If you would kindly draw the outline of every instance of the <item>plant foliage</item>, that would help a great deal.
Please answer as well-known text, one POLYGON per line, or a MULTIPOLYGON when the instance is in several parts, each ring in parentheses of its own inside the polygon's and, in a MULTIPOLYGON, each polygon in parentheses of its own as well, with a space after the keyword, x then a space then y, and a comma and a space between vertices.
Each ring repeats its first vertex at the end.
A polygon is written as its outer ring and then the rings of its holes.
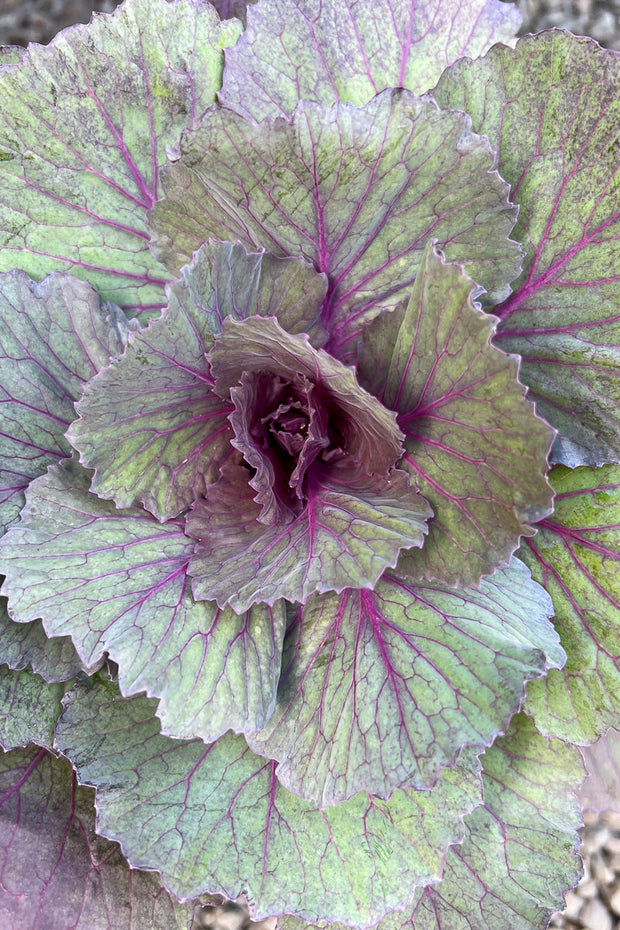
POLYGON ((500 0, 257 1, 127 0, 116 12, 64 31, 48 46, 5 55, 0 66, 0 571, 3 575, 0 638, 0 842, 3 852, 0 917, 9 930, 189 927, 200 904, 244 895, 254 919, 277 915, 281 930, 325 927, 394 930, 542 930, 579 874, 577 789, 584 773, 578 746, 591 744, 620 718, 620 537, 619 54, 558 30, 514 41, 519 14, 500 0))

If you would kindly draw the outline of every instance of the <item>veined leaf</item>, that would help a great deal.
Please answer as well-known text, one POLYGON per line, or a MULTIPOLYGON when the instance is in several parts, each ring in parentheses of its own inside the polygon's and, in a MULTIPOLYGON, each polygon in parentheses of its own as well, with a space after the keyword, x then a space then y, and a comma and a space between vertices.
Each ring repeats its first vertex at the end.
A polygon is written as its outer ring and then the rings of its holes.
POLYGON ((95 16, 88 26, 79 25, 61 32, 48 46, 32 45, 17 65, 6 66, 0 74, 0 246, 0 271, 19 268, 38 278, 53 270, 68 270, 92 283, 102 296, 135 313, 162 307, 167 272, 150 254, 145 226, 146 213, 158 195, 158 172, 168 146, 177 146, 182 130, 194 123, 213 102, 221 81, 224 48, 235 42, 242 28, 236 20, 222 23, 207 0, 127 0, 111 16, 95 16))
POLYGON ((0 754, 0 849, 3 860, 2 892, 0 896, 0 917, 4 930, 87 928, 91 930, 133 930, 137 927, 153 930, 188 930, 204 899, 181 904, 166 892, 157 873, 131 870, 117 844, 103 838, 95 832, 94 791, 79 785, 68 761, 56 758, 42 749, 31 747, 0 754))
POLYGON ((549 665, 561 665, 565 658, 549 618, 552 612, 551 599, 516 560, 510 567, 482 580, 479 587, 454 589, 430 584, 410 585, 388 574, 370 591, 352 591, 309 598, 289 631, 275 713, 263 731, 247 736, 251 749, 279 760, 278 777, 287 788, 322 805, 333 804, 363 789, 387 798, 395 787, 409 785, 423 790, 433 785, 444 767, 454 765, 464 744, 474 745, 479 751, 503 731, 522 700, 525 680, 540 677, 549 665))
POLYGON ((429 0, 421 4, 413 0, 376 0, 372 4, 359 0, 333 0, 329 3, 317 3, 312 0, 269 0, 248 7, 246 29, 238 43, 227 54, 220 100, 227 106, 258 121, 266 117, 291 113, 300 99, 312 99, 328 105, 338 101, 363 104, 387 87, 404 87, 416 93, 425 93, 436 81, 445 67, 465 55, 474 58, 483 54, 496 42, 510 42, 519 28, 520 18, 516 5, 495 0, 429 0))
POLYGON ((429 525, 429 536, 422 549, 402 555, 398 569, 409 577, 435 579, 448 584, 474 584, 498 565, 507 564, 521 537, 534 533, 529 524, 547 515, 552 509, 552 490, 545 476, 553 431, 535 413, 518 378, 518 359, 504 354, 491 344, 495 321, 472 303, 473 283, 459 266, 447 264, 429 242, 409 302, 391 313, 382 313, 364 332, 358 373, 362 384, 397 413, 397 421, 405 436, 405 454, 398 466, 408 470, 433 508, 434 518, 429 525))
POLYGON ((469 119, 463 114, 439 111, 434 101, 400 90, 389 90, 362 107, 340 104, 328 107, 306 101, 299 104, 292 119, 265 120, 258 125, 224 109, 212 108, 197 130, 184 134, 180 158, 163 170, 164 197, 149 214, 155 251, 175 274, 207 238, 238 239, 248 248, 265 248, 279 255, 301 256, 329 278, 330 283, 321 319, 330 336, 327 348, 342 360, 355 360, 355 345, 364 326, 381 309, 394 307, 411 289, 427 239, 437 237, 449 260, 462 261, 471 277, 497 301, 510 293, 509 283, 521 268, 520 248, 508 238, 516 217, 503 181, 492 169, 494 156, 486 140, 469 132, 469 119))
POLYGON ((560 431, 554 450, 554 460, 572 466, 620 462, 620 208, 620 53, 600 48, 596 42, 554 30, 521 39, 514 50, 496 46, 483 60, 458 62, 443 75, 434 93, 441 105, 467 110, 476 131, 486 134, 497 151, 499 172, 512 186, 512 196, 520 211, 514 234, 527 250, 524 269, 512 295, 492 312, 501 317, 495 341, 503 350, 522 354, 522 375, 541 414, 560 431))
POLYGON ((537 726, 543 733, 581 744, 593 742, 609 726, 617 723, 620 712, 620 467, 582 467, 571 470, 559 465, 549 475, 556 493, 554 514, 539 525, 537 535, 522 546, 519 554, 529 566, 533 575, 549 592, 553 600, 557 627, 568 657, 565 669, 550 672, 546 680, 530 684, 525 709, 534 716, 537 726))
POLYGON ((160 869, 166 887, 182 897, 218 890, 231 899, 245 891, 255 920, 276 913, 294 913, 309 919, 339 919, 360 929, 373 923, 394 907, 403 907, 414 897, 416 885, 439 880, 447 845, 461 840, 463 814, 470 811, 480 800, 479 764, 472 753, 466 753, 456 769, 446 771, 433 791, 397 791, 387 803, 361 793, 348 802, 322 811, 281 787, 274 774, 275 763, 252 754, 241 736, 228 735, 208 746, 199 741, 187 742, 161 737, 154 702, 143 697, 121 698, 115 685, 100 682, 90 689, 77 687, 65 698, 65 709, 57 730, 57 745, 76 765, 81 781, 97 786, 98 830, 120 841, 133 866, 160 869))
POLYGON ((37 285, 20 271, 0 276, 0 375, 2 386, 0 390, 0 533, 16 520, 24 501, 24 491, 30 481, 71 451, 64 434, 75 415, 74 402, 80 398, 83 384, 110 361, 110 356, 122 353, 131 327, 123 313, 112 305, 103 303, 89 284, 66 274, 53 274, 37 285))
POLYGON ((219 611, 214 603, 193 601, 186 569, 195 545, 177 522, 161 524, 143 509, 117 510, 111 502, 103 501, 88 491, 90 473, 71 462, 55 467, 31 485, 21 520, 3 539, 2 570, 7 576, 2 590, 8 595, 10 613, 17 621, 30 621, 40 616, 49 635, 70 635, 82 660, 91 665, 106 651, 119 665, 119 684, 126 695, 144 690, 160 699, 158 711, 166 731, 174 736, 215 738, 228 729, 256 729, 264 724, 274 708, 284 630, 284 605, 259 606, 239 617, 230 609, 219 611))

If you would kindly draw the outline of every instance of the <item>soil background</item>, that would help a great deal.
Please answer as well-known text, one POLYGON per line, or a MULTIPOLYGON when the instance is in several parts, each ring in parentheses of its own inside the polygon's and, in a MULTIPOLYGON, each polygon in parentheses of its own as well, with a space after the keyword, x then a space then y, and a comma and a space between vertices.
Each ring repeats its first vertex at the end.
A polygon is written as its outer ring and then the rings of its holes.
MULTIPOLYGON (((584 876, 576 890, 568 893, 566 910, 552 918, 551 927, 566 930, 620 930, 620 812, 599 815, 586 812, 586 825, 582 831, 584 864, 584 876)), ((94 11, 111 13, 120 0, 0 0, 0 45, 27 45, 30 41, 45 44, 60 30, 76 23, 87 23, 94 11)), ((620 50, 620 0, 516 0, 523 18, 521 35, 553 27, 565 28, 579 35, 589 35, 606 47, 620 50)), ((194 926, 220 930, 273 930, 275 921, 265 921, 262 926, 250 924, 245 909, 231 904, 220 908, 206 908, 194 926)))

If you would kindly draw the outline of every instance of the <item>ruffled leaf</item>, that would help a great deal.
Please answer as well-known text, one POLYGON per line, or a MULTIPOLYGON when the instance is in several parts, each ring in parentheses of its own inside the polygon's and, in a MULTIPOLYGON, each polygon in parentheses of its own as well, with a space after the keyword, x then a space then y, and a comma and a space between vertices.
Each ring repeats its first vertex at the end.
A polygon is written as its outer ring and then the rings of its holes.
POLYGON ((513 187, 513 197, 520 209, 515 234, 528 251, 524 270, 512 296, 494 311, 501 318, 495 341, 504 350, 522 354, 522 375, 541 414, 561 432, 554 449, 554 460, 570 466, 620 462, 620 199, 619 195, 620 53, 600 48, 595 41, 554 31, 521 39, 514 50, 496 46, 483 60, 457 63, 444 74, 435 92, 441 105, 467 110, 476 131, 487 135, 498 154, 499 172, 513 187))
POLYGON ((89 674, 97 670, 99 663, 89 666, 82 662, 69 636, 48 638, 39 619, 26 623, 17 623, 9 618, 6 608, 6 598, 1 598, 0 603, 0 663, 6 663, 10 669, 22 670, 29 666, 47 682, 61 682, 69 680, 82 672, 89 674))
POLYGON ((214 739, 228 729, 256 729, 264 724, 274 709, 285 621, 282 603, 271 609, 261 606, 239 617, 229 609, 221 611, 212 603, 194 603, 186 570, 194 545, 178 523, 161 524, 141 509, 120 511, 88 492, 90 474, 73 463, 53 468, 30 486, 21 522, 3 537, 0 558, 12 617, 21 622, 41 617, 49 635, 70 635, 83 662, 94 663, 106 650, 119 667, 119 683, 125 695, 144 690, 160 699, 158 712, 166 732, 178 737, 214 739))
POLYGON ((498 41, 511 42, 519 26, 520 17, 515 5, 494 0, 427 0, 423 4, 410 0, 377 0, 370 4, 361 0, 318 3, 307 0, 272 0, 248 7, 247 28, 236 46, 227 53, 223 84, 219 97, 224 104, 257 121, 269 116, 291 113, 300 99, 310 99, 329 105, 340 100, 361 105, 386 88, 399 86, 422 94, 431 87, 446 66, 464 56, 479 57, 498 41))
POLYGON ((539 526, 537 535, 522 546, 519 554, 529 566, 534 576, 549 592, 553 600, 557 627, 568 657, 564 670, 550 672, 546 680, 530 684, 525 709, 532 714, 541 733, 584 744, 594 741, 608 726, 616 724, 620 713, 620 467, 566 469, 561 466, 552 470, 550 478, 556 494, 554 514, 539 526))
POLYGON ((162 317, 131 338, 125 355, 88 384, 77 408, 80 415, 67 434, 85 465, 96 468, 92 488, 100 496, 113 499, 120 508, 141 502, 162 521, 178 514, 206 492, 207 485, 217 479, 221 467, 234 452, 230 444, 233 435, 228 418, 234 406, 214 393, 207 354, 226 314, 243 320, 246 313, 266 315, 277 313, 297 331, 317 330, 315 322, 326 282, 302 260, 289 259, 285 261, 263 254, 248 255, 241 246, 214 242, 201 249, 179 283, 171 289, 171 304, 162 317))
POLYGON ((382 308, 393 308, 409 290, 417 272, 425 242, 433 235, 441 242, 449 259, 463 262, 469 274, 497 300, 507 296, 522 264, 519 247, 507 238, 515 221, 514 209, 508 202, 506 185, 492 168, 494 156, 486 140, 470 133, 466 115, 439 111, 433 101, 395 89, 379 95, 362 108, 339 104, 329 108, 305 101, 300 104, 291 120, 265 120, 259 126, 225 109, 211 109, 198 130, 184 134, 181 157, 162 171, 165 196, 150 213, 154 249, 175 273, 208 238, 239 238, 248 248, 262 247, 280 255, 301 255, 329 277, 330 285, 321 318, 331 337, 328 349, 339 358, 355 358, 355 344, 363 327, 382 308))
POLYGON ((299 611, 295 625, 289 630, 276 711, 265 729, 247 738, 256 752, 281 760, 276 773, 285 787, 322 805, 336 803, 362 789, 386 798, 397 786, 408 785, 425 790, 434 783, 445 765, 453 765, 464 744, 486 747, 502 732, 523 698, 525 680, 540 677, 549 665, 561 665, 565 658, 549 618, 553 609, 549 598, 521 563, 514 561, 511 567, 481 581, 479 589, 461 588, 457 591, 432 585, 409 585, 387 574, 372 591, 351 591, 311 598, 299 611))
POLYGON ((53 274, 37 285, 20 271, 0 276, 0 362, 2 427, 0 431, 0 533, 16 520, 24 501, 24 491, 30 481, 71 451, 63 434, 75 416, 74 402, 80 398, 83 384, 110 361, 110 357, 123 351, 130 327, 123 313, 114 306, 102 302, 90 285, 69 275, 53 274))
POLYGON ((435 511, 423 549, 403 556, 398 570, 414 578, 437 579, 450 585, 477 583, 481 576, 508 562, 522 535, 533 534, 527 523, 541 519, 552 510, 552 491, 544 475, 553 432, 536 414, 518 379, 518 360, 497 350, 490 343, 495 321, 475 306, 471 298, 473 283, 458 266, 445 263, 432 244, 428 244, 409 304, 379 316, 364 334, 358 373, 362 384, 398 414, 397 421, 405 436, 405 454, 399 466, 409 470, 435 511))
POLYGON ((461 839, 463 815, 480 801, 479 765, 470 752, 431 792, 397 791, 387 803, 361 793, 347 803, 322 811, 282 788, 274 774, 275 763, 252 754, 241 737, 227 736, 208 746, 199 741, 187 742, 161 737, 153 703, 141 696, 122 700, 113 684, 100 683, 89 689, 75 688, 65 700, 65 709, 57 730, 57 745, 75 762, 81 780, 97 786, 98 827, 103 834, 120 840, 133 866, 160 869, 166 887, 182 897, 218 890, 231 899, 245 891, 254 918, 292 912, 308 919, 342 920, 358 928, 370 925, 394 907, 402 907, 412 900, 416 885, 439 880, 446 846, 461 839))
POLYGON ((410 484, 405 472, 395 470, 388 476, 350 474, 346 466, 341 474, 335 472, 310 491, 300 513, 288 523, 266 525, 260 522, 261 508, 249 483, 249 473, 243 465, 225 468, 219 482, 209 488, 206 499, 196 501, 187 521, 187 533, 199 540, 188 570, 193 579, 192 589, 197 599, 214 599, 222 607, 228 604, 236 611, 245 611, 254 603, 273 604, 279 598, 303 602, 313 593, 353 587, 372 588, 384 570, 395 565, 402 548, 422 545, 430 510, 427 503, 410 484))
POLYGON ((35 747, 0 754, 0 852, 3 862, 0 919, 7 930, 20 930, 27 927, 65 930, 69 927, 87 927, 91 930, 133 930, 138 927, 154 930, 188 930, 201 902, 178 903, 166 892, 157 873, 131 870, 117 845, 95 833, 94 791, 79 785, 69 763, 35 747))
MULTIPOLYGON (((584 774, 579 754, 575 747, 541 737, 526 716, 521 715, 513 720, 508 734, 497 742, 483 756, 484 803, 465 819, 466 831, 463 843, 448 850, 442 882, 418 893, 415 907, 388 915, 374 930, 546 930, 551 913, 562 909, 564 889, 575 886, 581 872, 577 849, 579 838, 576 830, 581 824, 581 810, 573 794, 584 774)), ((278 920, 279 930, 305 930, 325 928, 325 922, 309 924, 287 915, 278 920)), ((345 930, 341 924, 330 924, 332 930, 345 930)))
POLYGON ((318 348, 327 340, 320 319, 320 309, 328 287, 326 276, 317 273, 309 262, 296 258, 282 258, 266 252, 248 253, 240 243, 219 242, 212 240, 202 245, 194 255, 190 264, 181 268, 181 280, 167 286, 169 305, 176 310, 180 306, 190 318, 196 317, 199 309, 202 331, 215 335, 221 331, 222 321, 228 317, 238 321, 254 316, 272 316, 277 318, 281 326, 289 333, 308 333, 312 345, 318 348))
MULTIPOLYGON (((33 742, 51 748, 53 744, 55 727, 61 712, 61 701, 65 689, 61 683, 51 684, 47 683, 38 675, 27 669, 15 671, 2 664, 0 668, 0 745, 6 750, 24 747, 33 742)), ((2 906, 0 898, 0 915, 2 906)))
POLYGON ((110 16, 95 16, 88 26, 79 25, 63 31, 48 46, 32 45, 17 65, 4 68, 0 77, 0 182, 2 193, 0 208, 0 271, 18 267, 37 277, 51 270, 68 270, 90 281, 103 297, 135 311, 161 306, 167 272, 150 254, 145 225, 146 212, 158 196, 158 166, 165 162, 167 146, 176 146, 183 129, 194 122, 213 103, 221 81, 224 48, 235 42, 242 28, 237 21, 221 22, 211 5, 203 0, 128 0, 110 16))
POLYGON ((284 331, 277 320, 253 317, 240 324, 227 320, 208 358, 217 393, 228 397, 230 389, 240 381, 242 374, 252 372, 269 374, 287 381, 293 381, 299 374, 309 380, 320 395, 317 403, 329 411, 329 426, 334 421, 344 453, 351 456, 365 472, 383 474, 402 454, 402 435, 391 412, 360 386, 353 370, 322 350, 316 351, 303 336, 292 336, 284 331))

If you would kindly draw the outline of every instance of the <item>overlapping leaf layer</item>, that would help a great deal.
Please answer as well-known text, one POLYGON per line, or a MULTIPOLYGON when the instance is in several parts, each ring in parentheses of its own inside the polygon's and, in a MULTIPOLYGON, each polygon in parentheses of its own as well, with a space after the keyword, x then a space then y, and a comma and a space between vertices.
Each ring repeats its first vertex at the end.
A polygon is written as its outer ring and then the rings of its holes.
POLYGON ((514 35, 518 17, 512 5, 489 0, 220 2, 221 19, 206 0, 127 0, 116 13, 67 31, 47 47, 3 57, 0 71, 0 300, 0 571, 6 575, 0 619, 0 845, 4 852, 0 917, 14 930, 33 912, 57 930, 81 920, 103 930, 128 926, 122 900, 145 930, 186 925, 196 896, 246 894, 254 917, 283 913, 282 930, 322 924, 397 930, 540 930, 576 876, 574 791, 582 774, 574 743, 589 743, 618 718, 620 371, 617 282, 619 55, 557 31, 486 51, 514 35), (81 781, 97 788, 97 837, 90 793, 50 750, 67 756, 81 781), (37 834, 38 876, 25 868, 37 834))

